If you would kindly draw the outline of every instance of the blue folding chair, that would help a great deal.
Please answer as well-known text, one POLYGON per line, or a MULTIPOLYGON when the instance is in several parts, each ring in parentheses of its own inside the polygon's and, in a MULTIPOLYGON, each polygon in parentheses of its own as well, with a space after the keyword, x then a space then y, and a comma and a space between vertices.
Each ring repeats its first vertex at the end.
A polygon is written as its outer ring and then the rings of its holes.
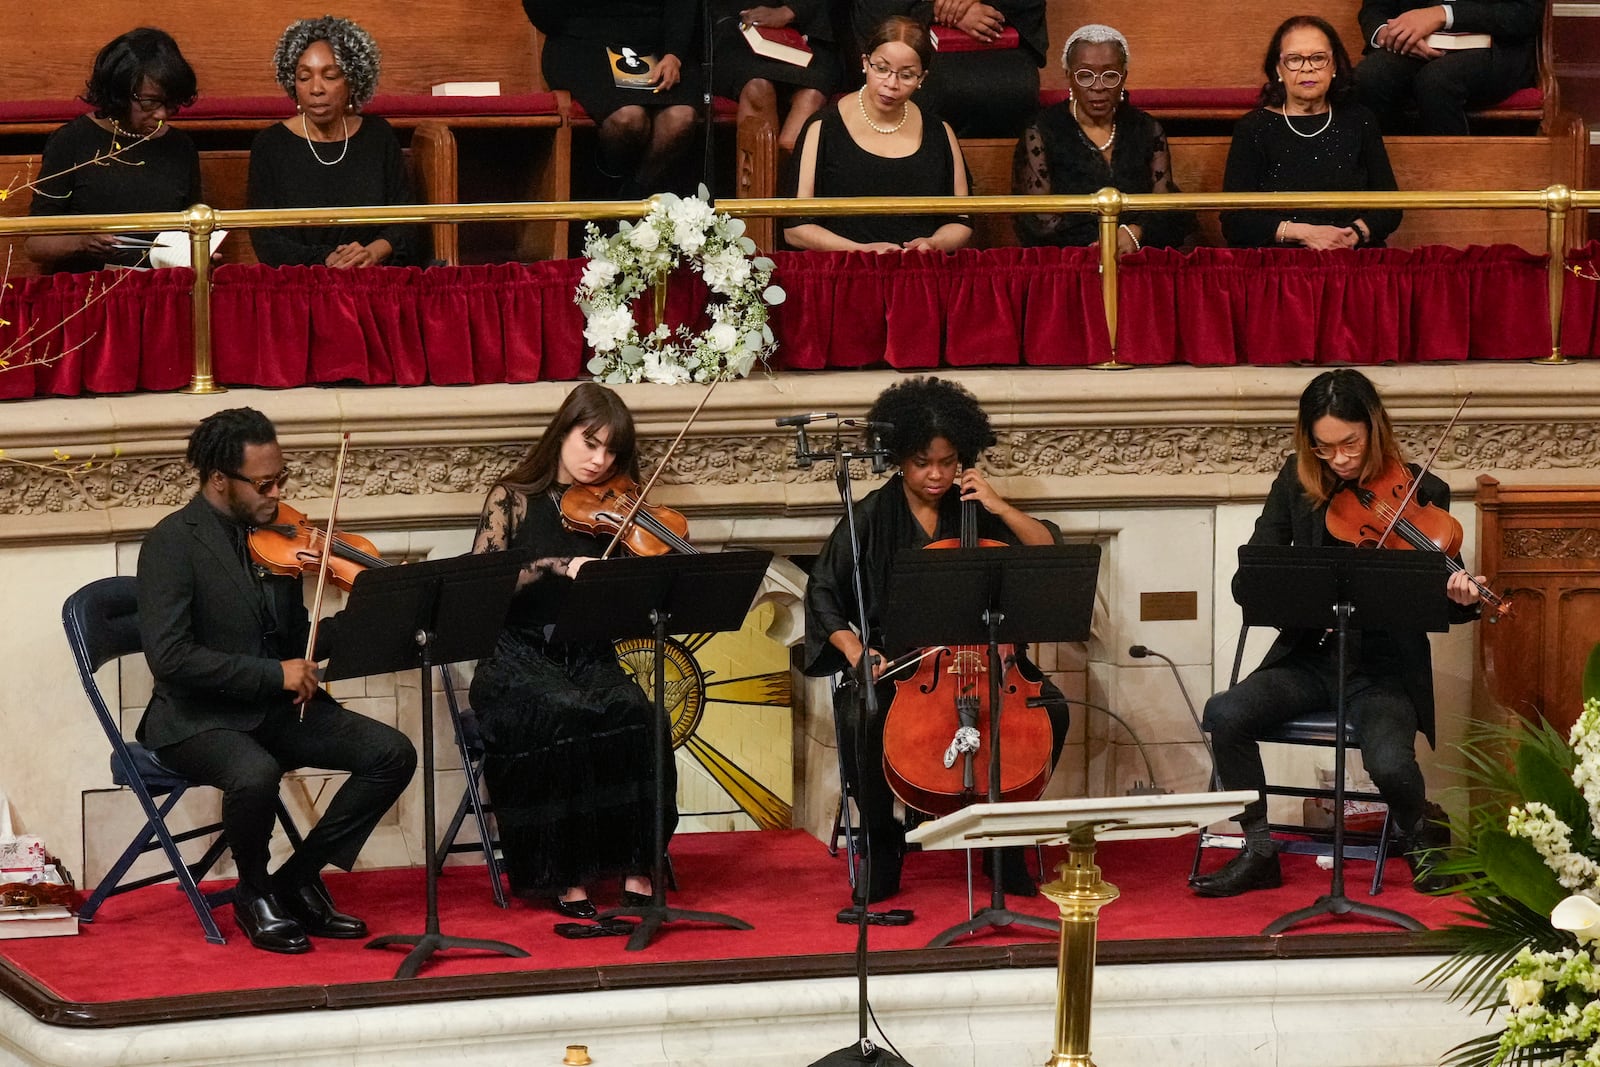
MULTIPOLYGON (((70 596, 63 605, 63 625, 80 673, 81 683, 112 748, 110 764, 114 784, 131 790, 146 815, 144 825, 79 910, 79 921, 92 922, 101 905, 111 896, 176 878, 211 944, 225 944, 210 909, 232 901, 232 888, 203 895, 196 884, 210 871, 228 845, 219 822, 173 834, 165 820, 187 790, 197 784, 163 766, 144 745, 126 740, 93 675, 106 662, 143 651, 139 631, 136 578, 120 576, 93 581, 70 596), (166 855, 168 871, 124 883, 122 879, 139 857, 158 848, 166 855), (178 847, 179 843, 216 834, 215 838, 197 862, 187 864, 178 847)), ((291 843, 297 848, 302 840, 280 799, 277 814, 291 843)))

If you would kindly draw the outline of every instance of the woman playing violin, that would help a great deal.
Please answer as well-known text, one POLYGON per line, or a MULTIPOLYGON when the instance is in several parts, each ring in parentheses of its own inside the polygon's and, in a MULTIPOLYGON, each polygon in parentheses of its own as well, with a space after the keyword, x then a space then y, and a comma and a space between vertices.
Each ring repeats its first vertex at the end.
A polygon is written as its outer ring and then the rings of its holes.
MULTIPOLYGON (((1356 369, 1340 369, 1319 374, 1302 393, 1294 433, 1295 450, 1277 476, 1249 542, 1254 545, 1334 546, 1347 543, 1329 532, 1329 509, 1342 510, 1347 495, 1399 467, 1414 477, 1421 469, 1403 462, 1390 419, 1372 383, 1356 369)), ((1430 867, 1428 852, 1447 843, 1447 832, 1426 818, 1425 782, 1414 751, 1418 730, 1433 744, 1435 716, 1430 648, 1427 633, 1362 630, 1352 635, 1345 693, 1348 712, 1358 731, 1363 764, 1387 804, 1416 884, 1425 891, 1440 884, 1430 867)), ((1212 740, 1218 776, 1224 789, 1260 789, 1266 784, 1257 738, 1279 722, 1334 706, 1338 694, 1337 643, 1322 630, 1283 630, 1256 671, 1235 686, 1208 699, 1204 719, 1212 740)), ((1247 846, 1223 868, 1192 881, 1197 895, 1219 897, 1281 885, 1280 863, 1268 828, 1267 803, 1258 799, 1240 815, 1247 846)), ((1451 622, 1469 622, 1479 615, 1480 588, 1455 558, 1456 567, 1439 593, 1451 601, 1451 622)), ((1447 510, 1450 490, 1439 477, 1424 473, 1414 496, 1419 504, 1447 510)))
MULTIPOLYGON (((846 767, 868 835, 869 903, 898 893, 905 831, 894 815, 894 801, 882 769, 883 716, 894 697, 893 682, 880 680, 885 666, 882 609, 895 554, 959 535, 962 499, 979 503, 979 536, 1009 544, 1053 544, 1059 534, 1053 525, 1028 516, 1003 498, 973 464, 997 440, 988 418, 973 395, 954 381, 917 377, 887 388, 876 400, 868 416, 871 422, 891 424, 882 440, 898 472, 854 506, 854 515, 861 552, 861 579, 870 631, 864 640, 851 625, 859 616, 853 588, 849 532, 841 520, 818 555, 807 590, 805 673, 814 677, 847 672, 835 698, 846 767), (879 718, 867 726, 867 749, 857 755, 855 745, 859 701, 849 669, 867 649, 877 683, 879 718)), ((1052 724, 1052 767, 1066 734, 1069 711, 1059 690, 1045 680, 1043 689, 1052 724)), ((1032 895, 1036 890, 1017 850, 1007 850, 1005 880, 1007 892, 1032 895)), ((1038 681, 1038 669, 1019 656, 1024 675, 1038 681)))
MULTIPOLYGON (((505 627, 491 656, 479 663, 470 693, 486 747, 485 768, 513 893, 554 900, 557 911, 576 919, 596 916, 587 888, 601 878, 623 876, 623 905, 648 904, 653 846, 652 704, 619 664, 609 642, 552 645, 546 635, 580 568, 600 563, 610 538, 563 527, 559 499, 571 486, 601 484, 620 471, 638 478, 633 415, 615 392, 593 383, 582 383, 566 398, 540 442, 488 492, 473 552, 531 548, 535 558, 523 569, 505 627)), ((676 827, 675 780, 667 781, 666 832, 676 827)))

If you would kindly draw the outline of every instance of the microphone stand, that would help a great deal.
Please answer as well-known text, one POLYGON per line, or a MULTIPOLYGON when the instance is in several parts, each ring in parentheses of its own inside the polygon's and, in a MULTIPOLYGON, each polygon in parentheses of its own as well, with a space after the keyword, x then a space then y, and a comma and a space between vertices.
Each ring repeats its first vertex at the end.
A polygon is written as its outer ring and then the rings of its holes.
MULTIPOLYGON (((867 426, 869 447, 853 450, 843 447, 840 430, 835 429, 832 449, 812 450, 806 436, 805 421, 779 420, 779 424, 796 426, 796 466, 808 469, 817 459, 829 459, 835 463, 835 483, 844 507, 844 518, 849 537, 852 585, 857 607, 857 625, 862 636, 862 653, 854 665, 861 704, 856 724, 856 779, 862 779, 861 757, 866 748, 869 722, 877 717, 877 695, 870 662, 870 632, 861 571, 861 553, 854 517, 849 467, 852 460, 870 459, 874 473, 885 471, 887 451, 879 445, 876 431, 883 427, 867 426)), ((869 913, 867 901, 871 872, 870 830, 862 820, 861 866, 855 881, 857 936, 858 1040, 813 1062, 809 1067, 852 1067, 856 1065, 875 1065, 879 1067, 911 1067, 907 1061, 877 1045, 868 1037, 869 1012, 867 956, 869 913)), ((829 412, 813 418, 838 418, 829 412)), ((855 420, 842 420, 842 425, 853 425, 855 420)))

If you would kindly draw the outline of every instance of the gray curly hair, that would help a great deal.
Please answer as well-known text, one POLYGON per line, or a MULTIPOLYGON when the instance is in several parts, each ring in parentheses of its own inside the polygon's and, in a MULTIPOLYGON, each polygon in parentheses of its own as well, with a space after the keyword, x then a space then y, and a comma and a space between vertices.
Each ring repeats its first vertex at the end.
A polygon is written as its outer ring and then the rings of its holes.
POLYGON ((1070 35, 1065 44, 1061 56, 1061 61, 1064 69, 1070 66, 1070 56, 1074 47, 1079 44, 1099 44, 1110 43, 1116 45, 1121 55, 1124 68, 1129 64, 1129 45, 1124 35, 1113 27, 1102 24, 1088 24, 1079 28, 1070 35))
POLYGON ((277 81, 291 99, 295 99, 296 69, 300 57, 316 41, 326 41, 349 86, 351 103, 357 108, 370 101, 376 89, 381 66, 381 52, 371 35, 357 24, 347 19, 326 15, 320 18, 300 20, 288 26, 279 40, 273 58, 277 81))

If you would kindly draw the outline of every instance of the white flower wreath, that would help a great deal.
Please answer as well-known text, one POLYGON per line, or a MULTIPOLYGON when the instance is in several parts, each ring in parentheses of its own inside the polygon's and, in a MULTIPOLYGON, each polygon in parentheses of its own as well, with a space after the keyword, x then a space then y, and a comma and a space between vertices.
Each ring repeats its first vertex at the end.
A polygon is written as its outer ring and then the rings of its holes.
POLYGON ((764 363, 778 346, 768 323, 768 307, 783 303, 785 291, 770 282, 774 262, 765 256, 751 256, 757 250, 742 221, 712 210, 703 187, 698 197, 657 196, 648 214, 635 225, 623 220, 614 236, 604 236, 592 222, 586 229, 586 264, 574 298, 586 317, 584 338, 595 354, 587 366, 596 379, 610 384, 646 381, 664 384, 726 380, 747 375, 758 358, 764 363), (632 309, 633 301, 684 262, 698 270, 716 299, 706 306, 711 324, 698 335, 682 324, 674 331, 663 322, 641 336, 632 309))

